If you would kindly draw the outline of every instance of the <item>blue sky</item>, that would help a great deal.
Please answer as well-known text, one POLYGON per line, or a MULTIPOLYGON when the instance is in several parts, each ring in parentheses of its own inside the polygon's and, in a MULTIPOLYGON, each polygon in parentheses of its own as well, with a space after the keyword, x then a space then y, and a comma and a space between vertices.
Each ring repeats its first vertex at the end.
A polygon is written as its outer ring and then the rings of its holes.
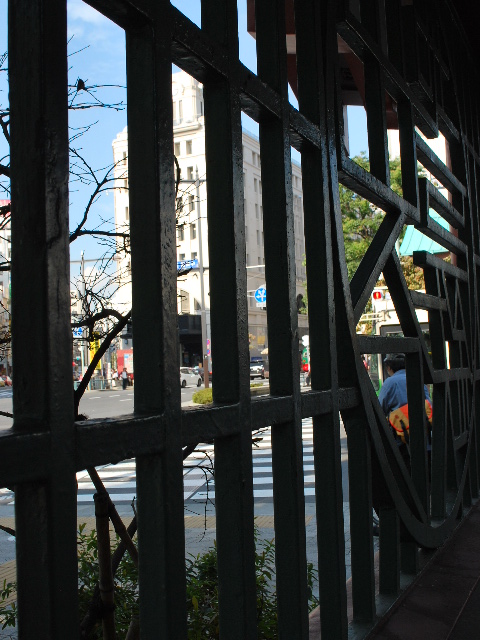
MULTIPOLYGON (((70 62, 69 81, 73 85, 79 77, 88 85, 117 85, 121 88, 104 88, 99 94, 105 102, 125 102, 125 37, 123 31, 80 0, 68 0, 68 29, 70 62)), ((94 169, 102 169, 112 162, 112 142, 116 135, 126 124, 126 111, 97 109, 71 113, 70 127, 78 127, 99 121, 76 145, 94 169)), ((240 57, 243 63, 255 73, 256 67, 255 41, 246 33, 246 0, 238 0, 240 57)), ((349 109, 349 120, 351 155, 367 150, 365 115, 363 109, 349 109)), ((83 189, 74 184, 70 184, 71 226, 80 219, 90 190, 83 189)), ((78 259, 83 249, 87 258, 99 257, 101 250, 94 241, 81 237, 71 247, 71 259, 78 259)), ((174 4, 196 23, 200 24, 200 0, 174 0, 174 4)), ((97 202, 95 210, 98 219, 113 219, 113 196, 111 192, 97 202)), ((0 4, 0 54, 7 49, 7 2, 3 0, 0 4)), ((6 74, 0 74, 0 105, 6 105, 7 93, 2 77, 6 74)), ((246 118, 245 127, 253 133, 257 133, 256 123, 246 118)), ((0 158, 6 150, 0 142, 0 158)))

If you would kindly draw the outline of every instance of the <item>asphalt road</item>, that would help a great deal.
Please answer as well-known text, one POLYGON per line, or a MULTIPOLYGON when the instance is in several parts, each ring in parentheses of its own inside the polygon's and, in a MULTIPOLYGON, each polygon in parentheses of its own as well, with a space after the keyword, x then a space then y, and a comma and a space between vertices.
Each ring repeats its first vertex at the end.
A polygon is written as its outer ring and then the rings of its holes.
MULTIPOLYGON (((80 403, 80 411, 90 419, 113 417, 128 414, 133 412, 133 387, 129 387, 124 391, 120 388, 103 391, 86 391, 80 403)), ((12 389, 0 388, 0 412, 12 413, 12 389)), ((195 386, 188 386, 185 388, 181 388, 181 399, 182 405, 191 401, 193 394, 199 389, 195 386)), ((0 429, 10 428, 12 424, 12 419, 5 416, 0 415, 0 429)))
MULTIPOLYGON (((80 405, 80 413, 86 415, 88 419, 92 419, 112 417, 128 414, 133 412, 133 387, 129 387, 124 391, 120 386, 113 389, 102 391, 87 391, 82 398, 80 405)), ((0 412, 12 412, 12 388, 0 388, 0 412)), ((181 401, 183 406, 191 402, 193 394, 199 390, 195 385, 190 385, 185 388, 181 388, 181 401)), ((12 424, 12 419, 0 414, 0 430, 9 429, 12 424)), ((253 380, 255 384, 261 383, 267 385, 269 381, 263 380, 253 380)), ((203 384, 199 389, 204 389, 203 384)))

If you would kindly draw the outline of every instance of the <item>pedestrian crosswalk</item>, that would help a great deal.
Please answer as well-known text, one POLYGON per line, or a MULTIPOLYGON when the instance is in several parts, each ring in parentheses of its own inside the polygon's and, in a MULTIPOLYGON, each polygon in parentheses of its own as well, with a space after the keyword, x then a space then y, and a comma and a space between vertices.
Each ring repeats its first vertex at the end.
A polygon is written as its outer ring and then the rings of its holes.
MULTIPOLYGON (((214 458, 213 445, 200 445, 184 462, 184 500, 193 504, 205 501, 213 501, 215 497, 214 458)), ((269 428, 253 434, 254 444, 252 453, 253 467, 254 498, 266 501, 273 500, 271 429, 269 428)), ((129 504, 136 498, 136 466, 134 460, 127 460, 115 465, 107 465, 96 469, 105 487, 116 505, 129 504)), ((303 440, 304 482, 305 501, 309 502, 314 500, 313 432, 311 419, 304 419, 302 426, 303 440)), ((87 471, 77 473, 78 493, 77 501, 79 505, 93 504, 93 497, 96 490, 87 471)), ((0 489, 0 506, 14 504, 14 493, 8 489, 0 489)))
MULTIPOLYGON (((254 499, 265 501, 273 500, 272 450, 271 437, 271 428, 253 435, 255 439, 259 439, 255 444, 252 454, 253 464, 253 485, 254 499)), ((314 476, 313 453, 313 431, 311 419, 305 419, 302 424, 303 446, 304 495, 307 502, 314 501, 314 476)), ((186 500, 197 501, 214 500, 215 496, 214 476, 209 482, 191 493, 186 500)))

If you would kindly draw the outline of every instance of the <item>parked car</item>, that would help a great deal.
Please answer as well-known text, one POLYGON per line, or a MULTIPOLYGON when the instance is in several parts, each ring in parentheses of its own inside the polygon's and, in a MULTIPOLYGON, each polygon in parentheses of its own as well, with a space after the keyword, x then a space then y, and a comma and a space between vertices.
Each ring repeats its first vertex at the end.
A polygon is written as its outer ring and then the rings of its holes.
POLYGON ((254 379, 255 377, 259 377, 263 379, 265 378, 265 373, 263 363, 260 362, 250 363, 250 379, 254 379))
POLYGON ((193 368, 184 367, 180 367, 180 379, 181 387, 185 388, 189 384, 193 384, 200 388, 202 383, 202 379, 200 375, 194 372, 193 368))

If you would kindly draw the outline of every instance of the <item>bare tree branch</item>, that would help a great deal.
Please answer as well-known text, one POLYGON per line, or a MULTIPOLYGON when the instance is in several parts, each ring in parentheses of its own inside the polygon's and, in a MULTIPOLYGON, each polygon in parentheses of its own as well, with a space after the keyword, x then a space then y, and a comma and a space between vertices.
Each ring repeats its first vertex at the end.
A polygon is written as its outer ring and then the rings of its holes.
POLYGON ((86 326, 91 329, 93 329, 95 324, 101 320, 108 318, 114 317, 121 321, 123 320, 125 316, 116 310, 108 308, 94 315, 89 318, 82 319, 81 321, 71 323, 71 327, 82 327, 86 326))
MULTIPOLYGON (((124 238, 129 238, 130 234, 128 233, 103 231, 97 230, 81 230, 74 232, 76 233, 76 237, 88 235, 97 236, 113 237, 124 238)), ((69 241, 72 242, 72 240, 69 241)))
POLYGON ((91 180, 95 185, 94 191, 90 196, 89 200, 85 208, 82 219, 75 230, 70 236, 69 241, 71 243, 78 238, 83 227, 86 222, 92 206, 105 185, 115 180, 112 176, 112 172, 118 163, 115 163, 109 167, 107 171, 101 180, 98 180, 96 173, 93 169, 79 153, 74 149, 70 147, 70 152, 74 155, 87 170, 87 175, 91 176, 91 180))

